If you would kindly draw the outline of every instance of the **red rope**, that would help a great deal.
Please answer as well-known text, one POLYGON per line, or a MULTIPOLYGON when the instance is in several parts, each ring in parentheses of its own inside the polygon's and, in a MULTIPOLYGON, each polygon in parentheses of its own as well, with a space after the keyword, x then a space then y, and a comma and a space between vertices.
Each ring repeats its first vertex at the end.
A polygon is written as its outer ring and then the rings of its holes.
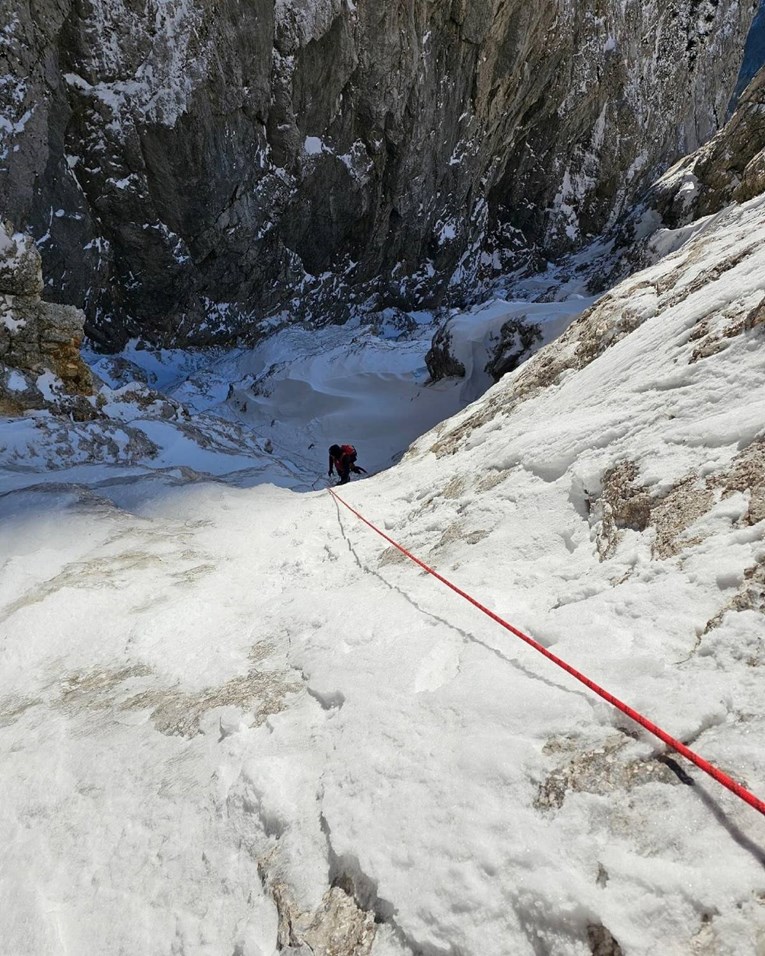
POLYGON ((755 809, 765 816, 765 803, 722 771, 696 753, 635 710, 605 690, 529 636, 496 614, 414 555, 378 528, 341 498, 333 489, 328 488, 331 495, 365 524, 417 565, 474 606, 506 630, 510 632, 543 655, 677 752, 683 756, 755 809))

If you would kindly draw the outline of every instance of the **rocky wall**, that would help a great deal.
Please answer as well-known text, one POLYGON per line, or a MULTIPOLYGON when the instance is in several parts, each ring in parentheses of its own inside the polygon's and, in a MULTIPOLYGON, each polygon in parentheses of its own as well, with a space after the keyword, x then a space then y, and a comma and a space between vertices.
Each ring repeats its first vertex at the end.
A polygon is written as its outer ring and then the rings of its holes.
POLYGON ((45 261, 46 297, 85 308, 88 333, 105 348, 118 348, 129 336, 184 344, 254 338, 264 316, 341 322, 351 307, 431 306, 465 300, 476 281, 498 270, 534 265, 578 247, 610 224, 669 164, 710 137, 723 120, 756 4, 751 0, 561 0, 540 4, 509 0, 97 0, 0 0, 0 155, 0 209, 33 232, 45 261))

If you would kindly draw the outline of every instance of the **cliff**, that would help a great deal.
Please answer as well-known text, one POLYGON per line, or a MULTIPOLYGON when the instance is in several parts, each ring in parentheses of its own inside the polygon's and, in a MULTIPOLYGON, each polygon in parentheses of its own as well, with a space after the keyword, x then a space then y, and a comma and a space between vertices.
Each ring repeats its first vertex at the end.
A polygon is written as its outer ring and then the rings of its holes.
POLYGON ((34 233, 44 258, 49 297, 85 308, 88 333, 105 348, 117 348, 131 335, 154 341, 198 344, 254 337, 264 316, 342 321, 352 307, 428 306, 465 299, 479 276, 538 263, 577 248, 608 226, 671 163, 709 138, 723 121, 755 5, 734 0, 681 0, 668 6, 655 0, 563 0, 531 7, 522 0, 401 0, 385 4, 339 0, 144 0, 40 0, 30 5, 0 0, 5 27, 0 40, 0 210, 34 233))
POLYGON ((723 129, 695 153, 682 159, 655 184, 648 196, 648 204, 660 213, 664 225, 675 228, 719 211, 732 202, 743 203, 765 191, 765 66, 748 85, 733 116, 723 129))

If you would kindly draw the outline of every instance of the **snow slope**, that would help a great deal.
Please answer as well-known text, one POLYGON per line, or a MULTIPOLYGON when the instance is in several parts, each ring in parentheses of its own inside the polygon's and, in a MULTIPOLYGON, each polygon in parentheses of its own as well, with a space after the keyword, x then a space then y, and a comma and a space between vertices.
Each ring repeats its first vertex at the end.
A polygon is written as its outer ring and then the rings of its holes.
MULTIPOLYGON (((237 459, 213 478, 184 470, 166 450, 154 470, 146 463, 8 473, 0 508, 3 521, 0 839, 5 850, 0 889, 4 953, 371 954, 375 956, 586 956, 591 953, 761 956, 765 949, 765 819, 710 780, 665 759, 662 746, 402 558, 322 491, 307 493, 324 456, 305 447, 307 436, 327 442, 319 423, 354 394, 347 382, 330 401, 327 382, 342 372, 342 357, 316 353, 291 377, 274 356, 223 358, 213 374, 194 372, 162 383, 204 424, 204 405, 264 425, 263 389, 290 412, 275 426, 278 448, 267 458, 256 430, 250 474, 237 459)), ((764 797, 763 596, 765 581, 765 198, 722 212, 677 251, 609 293, 557 340, 463 411, 418 439, 399 465, 343 490, 348 501, 418 555, 764 797)), ((369 394, 385 396, 385 367, 351 352, 346 370, 365 377, 363 415, 370 412, 369 394)), ((375 432, 389 459, 405 412, 375 432)))

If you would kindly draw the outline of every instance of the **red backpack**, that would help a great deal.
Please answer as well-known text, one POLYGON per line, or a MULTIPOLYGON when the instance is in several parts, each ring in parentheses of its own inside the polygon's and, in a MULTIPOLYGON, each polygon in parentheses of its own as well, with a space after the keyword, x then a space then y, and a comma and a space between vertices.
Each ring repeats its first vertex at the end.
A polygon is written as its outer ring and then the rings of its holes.
POLYGON ((340 446, 341 450, 342 456, 347 459, 350 464, 354 464, 357 458, 357 453, 355 447, 347 444, 340 446))

